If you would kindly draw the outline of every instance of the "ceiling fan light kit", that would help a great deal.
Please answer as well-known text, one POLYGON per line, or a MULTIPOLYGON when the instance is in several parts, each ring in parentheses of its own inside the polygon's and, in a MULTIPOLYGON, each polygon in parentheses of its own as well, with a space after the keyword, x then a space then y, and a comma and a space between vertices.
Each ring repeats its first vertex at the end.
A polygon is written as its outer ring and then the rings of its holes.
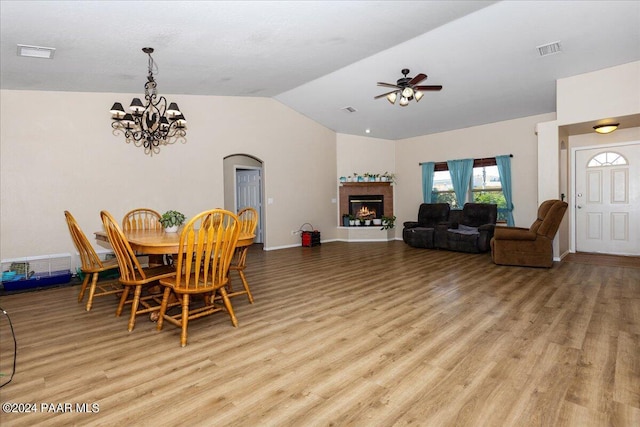
POLYGON ((386 97, 391 104, 395 104, 395 103, 397 99, 397 93, 395 92, 391 92, 393 93, 389 93, 386 97))
POLYGON ((374 97, 374 99, 378 99, 384 97, 392 104, 394 104, 400 95, 400 100, 399 105, 403 107, 407 106, 411 100, 420 101, 424 95, 424 91, 438 91, 442 89, 442 85, 417 85, 424 80, 427 79, 427 75, 421 73, 412 78, 407 76, 411 70, 408 69, 404 69, 400 72, 405 76, 397 80, 396 84, 380 82, 377 83, 378 86, 393 88, 394 90, 374 97))

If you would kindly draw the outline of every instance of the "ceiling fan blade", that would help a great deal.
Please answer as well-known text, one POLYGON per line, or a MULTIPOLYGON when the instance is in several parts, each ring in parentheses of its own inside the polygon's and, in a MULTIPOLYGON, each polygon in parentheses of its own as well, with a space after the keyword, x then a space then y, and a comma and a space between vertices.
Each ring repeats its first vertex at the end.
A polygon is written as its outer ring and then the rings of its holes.
POLYGON ((393 90, 395 91, 391 91, 374 97, 374 99, 377 99, 388 96, 388 95, 396 92, 400 92, 397 90, 393 90))
POLYGON ((417 84, 427 78, 427 75, 420 73, 411 79, 408 84, 410 85, 414 85, 417 84))
POLYGON ((400 88, 400 86, 393 84, 386 83, 382 82, 378 82, 377 85, 383 87, 396 88, 400 88))
POLYGON ((440 85, 431 85, 429 86, 414 86, 413 90, 428 91, 438 91, 442 89, 444 87, 440 85))

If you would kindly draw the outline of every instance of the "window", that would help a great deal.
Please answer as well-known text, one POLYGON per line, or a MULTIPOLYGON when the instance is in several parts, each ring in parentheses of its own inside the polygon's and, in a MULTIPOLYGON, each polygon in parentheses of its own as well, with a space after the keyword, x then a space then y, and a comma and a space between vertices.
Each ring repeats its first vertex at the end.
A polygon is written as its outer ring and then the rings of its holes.
POLYGON ((588 163, 588 167, 597 167, 619 165, 627 165, 628 163, 625 157, 620 154, 613 152, 605 152, 595 155, 588 163))
POLYGON ((433 184, 432 203, 448 203, 453 208, 458 208, 456 199, 451 178, 448 170, 443 171, 435 171, 434 174, 433 184))
MULTIPOLYGON (((503 192, 497 165, 495 163, 495 159, 477 159, 474 163, 473 172, 467 195, 467 202, 484 203, 492 203, 497 205, 498 209, 498 221, 502 222, 506 222, 507 217, 506 202, 503 192)), ((443 167, 442 163, 437 163, 435 169, 433 182, 432 203, 449 203, 452 209, 462 209, 457 203, 449 171, 445 162, 443 167)))

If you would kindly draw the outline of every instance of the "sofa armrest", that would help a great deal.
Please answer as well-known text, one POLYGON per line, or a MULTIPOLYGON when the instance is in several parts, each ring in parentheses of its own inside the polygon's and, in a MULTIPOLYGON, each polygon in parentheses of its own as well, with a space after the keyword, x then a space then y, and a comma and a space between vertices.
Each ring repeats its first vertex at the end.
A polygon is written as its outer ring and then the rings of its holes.
POLYGON ((403 223, 404 228, 408 228, 407 229, 411 228, 415 228, 419 226, 419 223, 416 221, 407 221, 403 223))
POLYGON ((514 227, 496 227, 494 233, 494 239, 499 240, 524 240, 533 241, 537 239, 537 234, 526 228, 514 227))
POLYGON ((496 227, 495 224, 483 224, 478 227, 478 231, 486 231, 492 233, 496 227))

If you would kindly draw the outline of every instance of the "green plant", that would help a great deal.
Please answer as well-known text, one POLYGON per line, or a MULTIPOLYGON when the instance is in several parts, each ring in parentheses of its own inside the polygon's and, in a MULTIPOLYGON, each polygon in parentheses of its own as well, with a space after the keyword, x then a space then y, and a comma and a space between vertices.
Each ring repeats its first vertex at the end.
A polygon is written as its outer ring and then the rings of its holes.
POLYGON ((396 216, 390 216, 392 217, 384 216, 382 218, 382 226, 381 230, 384 230, 393 229, 395 225, 396 216))
POLYGON ((386 178, 387 181, 393 183, 395 180, 395 175, 394 173, 390 173, 385 171, 386 172, 382 174, 382 177, 386 178))
POLYGON ((173 210, 169 210, 162 215, 159 221, 165 229, 174 226, 181 226, 184 222, 186 218, 182 213, 173 210))

